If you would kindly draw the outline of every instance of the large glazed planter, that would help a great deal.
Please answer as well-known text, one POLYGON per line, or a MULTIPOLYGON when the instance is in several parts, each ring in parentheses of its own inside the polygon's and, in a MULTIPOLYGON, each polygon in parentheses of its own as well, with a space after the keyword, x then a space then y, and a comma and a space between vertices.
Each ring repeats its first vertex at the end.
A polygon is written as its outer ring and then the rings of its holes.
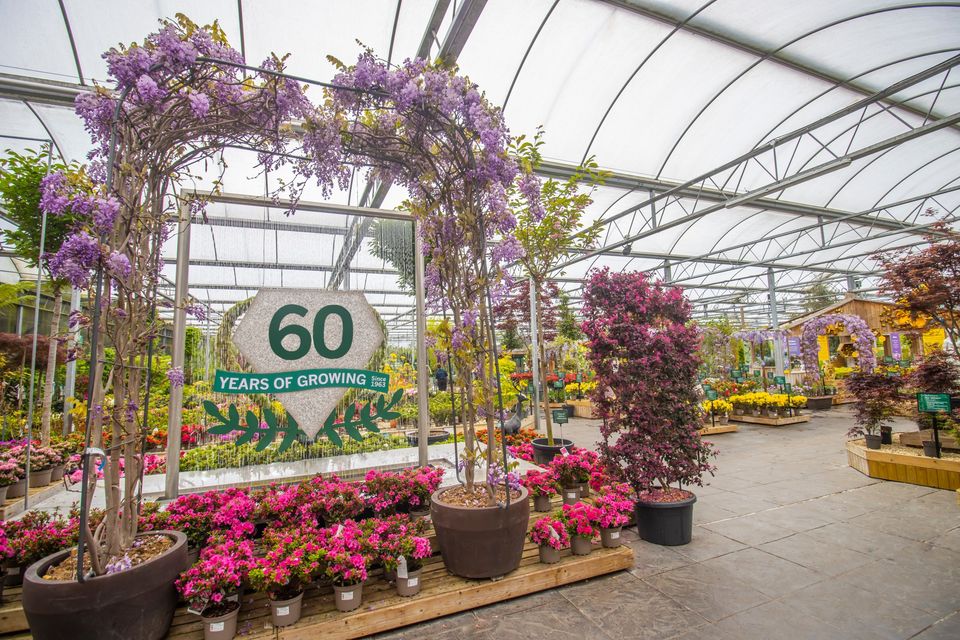
POLYGON ((532 440, 532 444, 534 451, 534 460, 535 464, 542 465, 548 464, 555 457, 561 453, 561 449, 565 447, 569 450, 574 444, 572 440, 559 438, 554 438, 554 445, 547 445, 548 438, 536 438, 532 440))
POLYGON ((161 555, 127 571, 90 578, 81 583, 74 581, 48 581, 41 577, 48 568, 66 558, 71 550, 62 551, 43 558, 26 569, 23 583, 22 604, 32 636, 38 640, 158 640, 166 635, 170 627, 178 600, 173 582, 187 566, 186 535, 175 531, 157 531, 142 535, 166 535, 175 541, 174 545, 161 555))
POLYGON ((833 396, 813 396, 807 398, 806 408, 813 410, 828 410, 832 408, 833 404, 833 396))
POLYGON ((676 502, 657 502, 635 501, 635 510, 638 533, 643 540, 656 544, 668 546, 675 546, 688 544, 692 538, 693 506, 696 501, 696 495, 685 500, 676 502))
POLYGON ((521 495, 504 508, 497 506, 478 508, 467 508, 443 502, 442 495, 449 487, 438 489, 432 496, 431 515, 441 554, 447 569, 452 573, 461 577, 478 579, 502 576, 516 569, 520 562, 529 521, 530 504, 528 490, 524 487, 519 488, 521 495))

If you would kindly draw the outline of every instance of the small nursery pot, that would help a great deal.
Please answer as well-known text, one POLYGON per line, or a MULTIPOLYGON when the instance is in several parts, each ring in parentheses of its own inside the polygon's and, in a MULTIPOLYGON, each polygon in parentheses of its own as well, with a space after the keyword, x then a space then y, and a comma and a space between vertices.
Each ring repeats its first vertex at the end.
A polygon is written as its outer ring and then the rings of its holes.
MULTIPOLYGON (((334 585, 334 599, 337 610, 344 612, 355 610, 361 605, 362 599, 362 590, 363 586, 361 582, 360 584, 345 586, 334 585)), ((397 582, 399 592, 399 578, 397 582)))
POLYGON ((562 490, 563 502, 564 505, 576 505, 580 500, 581 492, 579 487, 575 487, 573 488, 565 488, 562 490))
POLYGON ((866 448, 874 450, 879 450, 881 447, 881 435, 877 434, 865 434, 866 448))
POLYGON ((303 595, 303 591, 293 598, 285 600, 270 600, 271 612, 271 620, 273 625, 278 627, 287 626, 294 624, 300 619, 303 595))
POLYGON ((537 512, 547 512, 551 511, 551 501, 550 496, 546 495, 543 495, 534 497, 534 510, 537 512))
POLYGON ((9 486, 10 485, 7 485, 0 487, 0 505, 3 505, 7 498, 7 494, 9 486))
POLYGON ((547 545, 539 545, 539 558, 541 563, 548 564, 553 564, 560 561, 560 550, 554 548, 547 545))
POLYGON ((580 497, 583 498, 590 496, 590 489, 589 482, 584 482, 582 483, 578 483, 578 487, 580 488, 580 497))
POLYGON ((588 555, 592 549, 591 538, 575 535, 571 537, 571 547, 574 555, 588 555))
POLYGON ((26 492, 26 487, 27 483, 26 478, 21 478, 19 481, 7 487, 7 499, 19 498, 24 496, 26 492))
POLYGON ((411 510, 409 513, 411 520, 416 521, 428 517, 430 513, 429 507, 422 510, 411 510))
POLYGON ((29 478, 29 488, 38 488, 48 486, 51 482, 51 476, 53 469, 44 469, 46 470, 31 471, 29 478))
POLYGON ((893 443, 892 438, 892 427, 887 426, 883 426, 880 428, 881 442, 883 444, 887 444, 889 445, 893 443))
POLYGON ((607 528, 601 528, 601 543, 604 548, 616 548, 622 545, 621 536, 622 527, 607 528))
POLYGON ((235 637, 237 629, 237 621, 240 608, 238 604, 233 610, 223 615, 212 617, 201 615, 204 626, 204 640, 231 640, 235 637))
POLYGON ((2 581, 5 586, 11 587, 20 586, 22 583, 23 575, 25 567, 18 565, 14 565, 7 567, 4 571, 2 581))
POLYGON ((53 467, 51 471, 51 483, 56 483, 61 481, 65 473, 66 464, 60 464, 53 467))
POLYGON ((408 573, 408 578, 403 578, 397 577, 396 582, 396 590, 398 595, 404 597, 410 597, 418 594, 421 589, 421 568, 408 573))
POLYGON ((924 455, 928 457, 937 457, 936 450, 936 443, 933 441, 928 441, 924 440, 926 441, 922 441, 922 444, 924 455))

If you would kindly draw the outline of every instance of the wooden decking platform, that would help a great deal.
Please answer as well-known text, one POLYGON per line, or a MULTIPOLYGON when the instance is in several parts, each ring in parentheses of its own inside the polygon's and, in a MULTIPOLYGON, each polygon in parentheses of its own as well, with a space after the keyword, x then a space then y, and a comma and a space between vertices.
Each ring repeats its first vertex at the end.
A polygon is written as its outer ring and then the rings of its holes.
POLYGON ((705 426, 698 431, 701 436, 707 436, 725 433, 735 432, 739 431, 739 427, 737 425, 729 423, 725 424, 717 424, 713 426, 705 426))
MULTIPOLYGON (((44 487, 32 488, 28 489, 31 506, 35 504, 65 490, 62 480, 44 487)), ((24 497, 10 498, 0 504, 0 520, 6 520, 22 513, 24 509, 24 497)))
POLYGON ((866 448, 864 439, 848 441, 846 445, 849 466, 872 478, 890 480, 948 490, 960 490, 960 461, 955 458, 937 458, 899 453, 888 450, 872 450, 866 448))
POLYGON ((805 415, 786 417, 779 417, 775 418, 749 415, 734 415, 729 418, 732 421, 775 427, 803 423, 810 421, 810 415, 805 415))

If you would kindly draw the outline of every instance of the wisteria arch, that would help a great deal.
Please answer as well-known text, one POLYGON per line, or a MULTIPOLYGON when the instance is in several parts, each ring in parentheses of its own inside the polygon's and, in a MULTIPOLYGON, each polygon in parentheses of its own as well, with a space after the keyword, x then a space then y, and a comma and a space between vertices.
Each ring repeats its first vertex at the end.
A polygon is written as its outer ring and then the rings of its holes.
MULTIPOLYGON (((43 182, 42 206, 54 216, 70 210, 83 221, 57 254, 49 257, 51 273, 96 292, 92 318, 77 316, 73 321, 93 325, 93 334, 105 336, 91 352, 91 363, 104 362, 104 341, 114 346, 117 355, 103 376, 91 370, 86 444, 103 448, 105 430, 113 437, 104 470, 107 510, 96 534, 82 521, 81 536, 90 541, 91 565, 96 573, 103 573, 102 558, 118 555, 133 543, 137 528, 136 495, 142 477, 140 408, 144 395, 141 373, 152 340, 161 328, 156 312, 161 246, 170 234, 180 207, 170 188, 199 161, 215 158, 222 148, 237 146, 258 150, 261 168, 291 167, 296 178, 284 186, 293 202, 311 179, 327 193, 336 185, 346 189, 350 165, 367 166, 371 179, 399 183, 410 193, 406 206, 414 218, 429 262, 425 277, 433 305, 450 307, 454 318, 452 338, 455 364, 462 373, 462 423, 472 426, 480 415, 494 429, 495 365, 491 302, 506 280, 505 266, 519 256, 520 246, 508 235, 516 223, 511 209, 520 205, 539 211, 539 181, 508 153, 511 137, 499 110, 489 104, 476 87, 454 70, 414 59, 392 67, 367 51, 350 67, 336 61, 339 71, 318 105, 308 100, 301 79, 283 74, 284 59, 273 55, 258 67, 247 66, 216 24, 200 28, 181 15, 139 44, 104 54, 115 89, 80 95, 76 108, 94 142, 87 178, 80 185, 54 173, 43 182), (105 406, 108 389, 113 395, 113 407, 105 406)), ((467 435, 467 480, 472 489, 474 467, 483 460, 480 445, 467 435)), ((97 482, 84 463, 84 496, 91 496, 97 482)), ((170 370, 171 384, 183 384, 183 371, 170 370)), ((488 464, 494 462, 493 438, 486 452, 488 464)))
POLYGON ((842 324, 853 337, 858 351, 860 367, 864 372, 872 372, 876 365, 876 357, 873 350, 875 339, 873 332, 864 320, 858 316, 847 314, 827 314, 811 320, 804 324, 801 339, 802 355, 807 375, 815 382, 820 380, 818 337, 825 334, 826 327, 836 324, 842 324))

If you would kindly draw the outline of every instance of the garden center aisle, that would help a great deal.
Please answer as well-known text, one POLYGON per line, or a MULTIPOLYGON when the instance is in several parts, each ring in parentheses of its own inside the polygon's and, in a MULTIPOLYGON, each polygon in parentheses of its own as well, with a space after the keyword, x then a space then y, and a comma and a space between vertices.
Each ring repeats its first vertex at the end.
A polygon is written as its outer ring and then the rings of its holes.
MULTIPOLYGON (((689 545, 671 548, 639 541, 634 530, 624 532, 635 552, 636 564, 632 570, 541 593, 379 636, 383 638, 549 638, 566 639, 644 638, 693 640, 911 638, 924 640, 960 638, 960 513, 955 492, 871 479, 848 467, 843 436, 852 421, 852 411, 839 407, 831 412, 817 412, 809 423, 776 429, 743 424, 739 433, 710 438, 719 448, 717 476, 698 492, 693 539, 689 545)), ((599 436, 595 421, 575 419, 563 427, 566 435, 582 446, 599 436)), ((914 430, 914 424, 898 418, 895 429, 914 430)))

